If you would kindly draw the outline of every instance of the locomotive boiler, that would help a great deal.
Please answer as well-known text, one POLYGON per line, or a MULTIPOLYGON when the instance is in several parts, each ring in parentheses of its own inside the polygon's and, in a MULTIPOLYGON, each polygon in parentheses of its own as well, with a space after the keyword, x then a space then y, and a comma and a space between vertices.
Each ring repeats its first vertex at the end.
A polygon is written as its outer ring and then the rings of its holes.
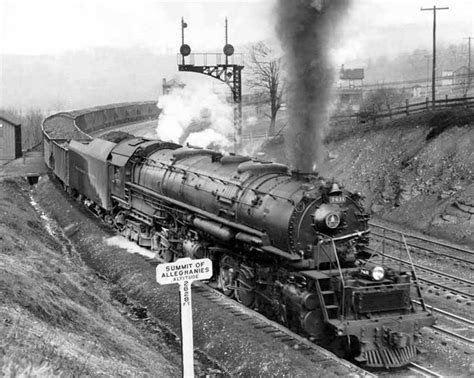
POLYGON ((80 197, 88 207, 107 222, 116 226, 124 236, 156 252, 159 257, 169 262, 181 257, 210 258, 214 262, 215 285, 227 295, 325 346, 337 354, 376 367, 395 367, 404 365, 416 356, 416 341, 420 328, 433 324, 433 316, 423 306, 418 310, 411 301, 414 296, 423 302, 412 271, 389 265, 378 256, 368 251, 369 235, 368 216, 364 211, 361 194, 349 192, 333 181, 327 181, 316 175, 289 171, 286 166, 239 155, 223 155, 216 151, 182 146, 161 141, 136 138, 116 143, 96 139, 87 142, 71 141, 69 147, 67 190, 80 197))

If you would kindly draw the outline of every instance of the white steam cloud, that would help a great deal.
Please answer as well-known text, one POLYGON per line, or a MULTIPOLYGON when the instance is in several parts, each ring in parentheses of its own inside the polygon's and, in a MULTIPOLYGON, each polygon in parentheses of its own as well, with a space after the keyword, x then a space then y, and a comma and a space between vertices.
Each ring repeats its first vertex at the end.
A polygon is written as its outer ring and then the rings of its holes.
POLYGON ((233 119, 233 107, 220 96, 213 91, 211 85, 207 85, 191 83, 182 88, 174 88, 170 93, 160 97, 157 105, 161 110, 156 131, 159 139, 182 144, 188 143, 194 146, 217 149, 228 152, 233 145, 234 130, 233 119))

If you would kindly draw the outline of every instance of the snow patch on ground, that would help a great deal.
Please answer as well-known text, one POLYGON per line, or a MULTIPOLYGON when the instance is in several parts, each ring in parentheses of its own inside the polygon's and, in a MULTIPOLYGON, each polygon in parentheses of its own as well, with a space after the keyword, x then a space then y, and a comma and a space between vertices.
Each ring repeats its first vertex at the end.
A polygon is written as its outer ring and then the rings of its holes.
POLYGON ((31 193, 29 195, 30 199, 30 203, 38 214, 39 214, 41 219, 44 220, 44 225, 47 231, 52 237, 56 238, 56 235, 53 229, 54 227, 53 225, 54 221, 49 217, 41 206, 36 202, 31 193))
POLYGON ((122 236, 114 236, 109 238, 105 238, 105 243, 110 246, 116 246, 124 249, 128 252, 134 254, 139 254, 146 257, 151 258, 155 258, 156 254, 147 249, 143 248, 139 246, 135 243, 128 240, 122 236))

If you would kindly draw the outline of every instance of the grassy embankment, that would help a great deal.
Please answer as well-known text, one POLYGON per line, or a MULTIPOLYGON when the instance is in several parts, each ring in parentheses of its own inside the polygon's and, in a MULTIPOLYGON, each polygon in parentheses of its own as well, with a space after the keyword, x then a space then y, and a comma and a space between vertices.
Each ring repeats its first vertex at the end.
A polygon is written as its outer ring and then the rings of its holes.
POLYGON ((66 240, 60 241, 49 233, 44 221, 31 205, 27 187, 20 181, 0 181, 0 298, 0 376, 96 376, 100 375, 139 376, 146 374, 156 376, 179 376, 176 359, 176 351, 170 351, 165 344, 157 333, 151 336, 138 326, 131 307, 119 303, 120 291, 99 279, 84 264, 66 240))

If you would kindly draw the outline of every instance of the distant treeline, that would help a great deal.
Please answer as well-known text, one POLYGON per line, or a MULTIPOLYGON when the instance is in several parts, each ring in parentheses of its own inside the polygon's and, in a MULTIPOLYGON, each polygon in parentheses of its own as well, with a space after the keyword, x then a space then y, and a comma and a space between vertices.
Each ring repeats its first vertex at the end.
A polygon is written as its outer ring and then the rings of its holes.
MULTIPOLYGON (((365 72, 364 83, 379 83, 400 80, 413 80, 421 78, 430 78, 432 67, 432 51, 428 48, 426 49, 417 49, 413 51, 399 54, 392 58, 384 56, 374 59, 368 59, 364 68, 365 72)), ((440 43, 437 47, 436 60, 437 72, 437 76, 441 76, 443 71, 454 71, 463 66, 467 66, 469 60, 467 43, 444 45, 440 43)))
POLYGON ((77 109, 114 103, 157 99, 161 92, 163 78, 172 78, 177 72, 176 55, 158 55, 151 50, 138 48, 118 49, 97 48, 93 49, 66 52, 60 55, 4 55, 0 52, 1 69, 0 82, 0 92, 2 96, 2 106, 25 109, 38 108, 50 111, 77 109))

